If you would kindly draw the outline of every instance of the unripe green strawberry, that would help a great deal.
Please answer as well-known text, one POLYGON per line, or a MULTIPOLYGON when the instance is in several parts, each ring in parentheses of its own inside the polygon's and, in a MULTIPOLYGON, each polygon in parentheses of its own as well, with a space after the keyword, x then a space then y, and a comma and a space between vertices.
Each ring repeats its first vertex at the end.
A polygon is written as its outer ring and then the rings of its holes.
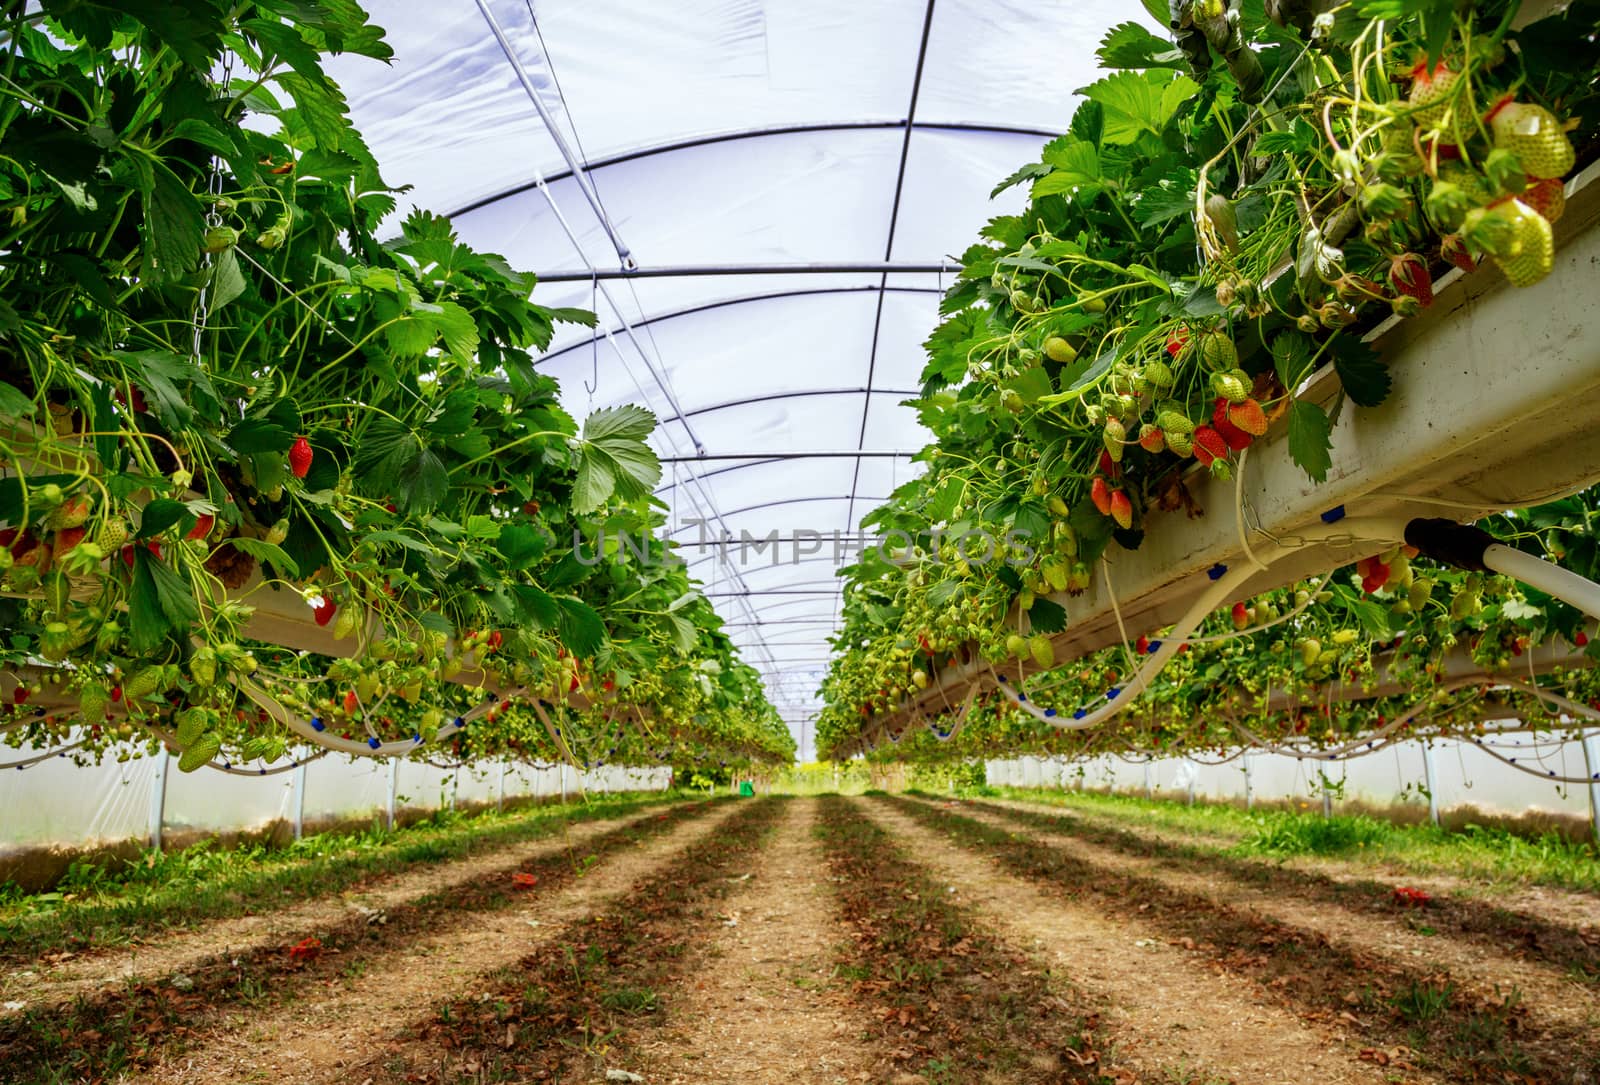
POLYGON ((1019 609, 1023 611, 1031 610, 1036 600, 1036 590, 1025 587, 1019 593, 1017 599, 1019 609))
POLYGON ((212 731, 199 736, 194 743, 183 751, 179 758, 178 767, 183 773, 192 773, 207 764, 220 753, 221 745, 220 738, 212 731))
POLYGON ((1216 332, 1204 336, 1201 341, 1201 358, 1206 367, 1214 371, 1233 370, 1237 365, 1237 352, 1231 339, 1224 333, 1216 332))
POLYGON ((1169 443, 1173 434, 1191 435, 1195 428, 1195 423, 1184 413, 1175 409, 1163 409, 1156 414, 1155 422, 1168 437, 1169 443))
POLYGON ((1045 562, 1041 568, 1042 573, 1051 590, 1058 592, 1066 590, 1069 568, 1059 562, 1045 562))
POLYGON ((1019 414, 1025 410, 1026 405, 1023 399, 1014 389, 1005 388, 1001 390, 999 398, 1001 406, 1010 413, 1019 414))
POLYGON ((1079 551, 1079 542, 1075 530, 1068 524, 1063 523, 1056 526, 1056 551, 1069 558, 1076 557, 1079 551))
POLYGON ((96 531, 94 540, 104 553, 111 553, 120 549, 126 542, 130 533, 127 523, 121 517, 112 516, 101 522, 96 531))
POLYGON ((109 693, 105 686, 98 682, 89 682, 80 690, 80 714, 83 721, 88 724, 98 723, 104 719, 110 702, 109 693))
POLYGON ((1070 572, 1067 591, 1071 594, 1077 594, 1087 590, 1092 578, 1091 570, 1086 563, 1079 561, 1073 564, 1070 572))
POLYGON ((370 671, 363 671, 357 678, 355 682, 355 691, 362 702, 367 703, 372 701, 378 689, 378 680, 375 674, 370 671))
POLYGON ((1126 429, 1120 420, 1115 418, 1108 418, 1103 428, 1103 444, 1107 453, 1114 462, 1120 462, 1123 457, 1124 448, 1126 439, 1126 429))
POLYGON ((1014 658, 1022 658, 1028 651, 1028 641, 1018 633, 1011 633, 1005 639, 1005 647, 1008 654, 1014 658))
POLYGON ((1315 666, 1323 650, 1320 641, 1315 638, 1306 638, 1298 643, 1297 647, 1303 664, 1308 667, 1315 666))
POLYGON ((1225 398, 1231 403, 1242 403, 1249 398, 1249 388, 1245 381, 1240 380, 1235 372, 1230 371, 1212 372, 1210 379, 1210 385, 1215 394, 1225 398))
POLYGON ((1013 308, 1022 313, 1030 313, 1034 312, 1036 305, 1034 298, 1025 291, 1018 289, 1011 292, 1010 301, 1013 308))
POLYGON ((332 634, 335 640, 341 640, 350 636, 356 631, 359 620, 362 614, 362 607, 357 603, 353 601, 339 609, 333 621, 332 634))
POLYGON ((1047 635, 1040 633, 1032 636, 1028 641, 1028 650, 1037 665, 1042 668, 1047 669, 1055 665, 1055 652, 1053 644, 1047 635))
POLYGON ((1420 612, 1426 604, 1430 601, 1435 584, 1432 578, 1424 576, 1418 576, 1413 579, 1408 593, 1408 600, 1414 612, 1420 612))
POLYGON ((1413 108, 1409 118, 1420 128, 1433 128, 1443 119, 1450 106, 1447 96, 1460 75, 1442 61, 1430 66, 1425 59, 1414 67, 1411 74, 1412 83, 1407 102, 1413 108))
POLYGON ((1519 287, 1528 286, 1540 280, 1550 273, 1554 265, 1553 233, 1549 222, 1531 208, 1519 200, 1511 200, 1511 204, 1517 239, 1516 254, 1509 259, 1501 257, 1499 261, 1508 281, 1519 287))
POLYGON ((206 230, 204 237, 203 248, 204 252, 213 254, 221 252, 236 245, 239 235, 237 230, 224 226, 218 226, 206 230))
POLYGON ((1051 336, 1046 339, 1043 346, 1045 354, 1052 360, 1061 364, 1069 364, 1076 360, 1078 352, 1065 337, 1057 336, 1051 336))
POLYGON ((65 622, 53 621, 44 625, 39 637, 39 651, 44 658, 53 662, 58 662, 65 658, 71 646, 71 629, 65 622))
POLYGON ((185 747, 192 746, 195 742, 212 724, 212 716, 208 709, 196 706, 189 708, 178 714, 176 735, 178 744, 185 747))
POLYGON ((1191 434, 1179 432, 1163 430, 1167 447, 1181 457, 1187 458, 1193 454, 1193 443, 1191 434))
POLYGON ((217 659, 216 654, 209 646, 203 646, 195 650, 189 661, 189 667, 190 675, 197 684, 204 687, 208 687, 214 684, 216 679, 217 659))
POLYGON ((289 529, 289 523, 287 519, 280 519, 268 530, 265 536, 265 541, 272 545, 281 545, 287 537, 289 529))
POLYGON ((1143 369, 1143 376, 1148 383, 1155 388, 1164 390, 1172 387, 1175 382, 1175 377, 1169 366, 1159 359, 1152 359, 1146 363, 1143 369))
POLYGON ((1053 494, 1048 497, 1046 502, 1047 508, 1053 516, 1062 517, 1069 515, 1070 510, 1063 499, 1058 495, 1053 494))
POLYGON ((1487 118, 1493 130, 1496 147, 1512 152, 1519 158, 1524 172, 1533 178, 1559 178, 1571 170, 1575 161, 1575 151, 1560 122, 1550 111, 1539 105, 1512 101, 1508 95, 1492 109, 1487 118))
POLYGON ((131 701, 145 698, 156 692, 163 684, 164 676, 162 668, 158 666, 148 666, 136 672, 125 680, 123 687, 125 698, 131 701))

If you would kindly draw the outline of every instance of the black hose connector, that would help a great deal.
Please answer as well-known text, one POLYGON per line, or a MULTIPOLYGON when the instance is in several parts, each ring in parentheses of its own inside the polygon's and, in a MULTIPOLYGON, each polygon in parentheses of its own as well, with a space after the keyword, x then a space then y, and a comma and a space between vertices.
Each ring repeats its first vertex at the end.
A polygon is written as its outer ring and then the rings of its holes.
POLYGON ((1499 541, 1477 526, 1460 524, 1445 518, 1417 518, 1407 524, 1404 535, 1406 543, 1415 548, 1423 555, 1444 564, 1471 571, 1484 572, 1489 571, 1482 558, 1487 548, 1499 541))

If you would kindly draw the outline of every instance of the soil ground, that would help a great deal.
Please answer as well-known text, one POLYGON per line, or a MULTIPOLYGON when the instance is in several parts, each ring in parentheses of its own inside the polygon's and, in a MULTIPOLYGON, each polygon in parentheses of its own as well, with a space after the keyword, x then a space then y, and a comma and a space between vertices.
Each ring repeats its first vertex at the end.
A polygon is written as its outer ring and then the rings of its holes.
MULTIPOLYGON (((572 826, 562 834, 388 877, 355 891, 164 935, 145 945, 33 965, 0 978, 0 999, 69 1009, 90 1026, 102 1003, 107 1022, 190 968, 202 984, 187 996, 192 1035, 144 1051, 137 1072, 101 1078, 140 1085, 534 1082, 729 1085, 750 1081, 821 1085, 997 1085, 1001 1080, 1124 1085, 1437 1085, 1464 1080, 1569 1085, 1588 1065, 1557 1069, 1574 1037, 1600 1034, 1600 977, 1588 975, 1582 953, 1596 916, 1580 894, 1506 893, 1471 882, 1438 888, 1453 901, 1432 914, 1390 907, 1357 884, 1373 872, 1330 864, 1255 874, 1232 861, 1174 854, 1183 837, 1111 819, 1016 803, 947 803, 872 798, 787 799, 741 830, 750 803, 725 803, 679 819, 661 809, 572 826), (289 975, 266 973, 260 993, 208 979, 223 948, 247 956, 307 932, 359 925, 370 919, 368 935, 331 940, 321 959, 289 975), (1447 1048, 1437 1019, 1467 1026, 1511 993, 1505 1021, 1530 1061, 1514 1077, 1447 1048), (1268 960, 1298 953, 1338 990, 1330 1005, 1275 977, 1268 960), (1538 918, 1537 938, 1503 939, 1475 922, 1491 912, 1515 928, 1515 908, 1538 918), (1394 997, 1436 1016, 1431 1033, 1392 1025, 1394 997), (1064 857, 1067 867, 1027 866, 1014 843, 1064 857), (560 961, 574 953, 601 971, 566 981, 560 961), (1400 979, 1416 975, 1451 993, 1436 1004, 1400 979), (527 891, 506 890, 517 867, 540 875, 527 891), (849 870, 865 873, 868 894, 838 881, 849 870), (1394 988, 1375 1002, 1367 986, 1376 975, 1394 988), (1215 932, 1194 929, 1201 911, 1217 915, 1215 932), (693 886, 671 903, 674 870, 693 886)), ((0 1079, 28 1083, 90 1078, 26 1057, 0 1079)), ((0 1040, 26 1053, 29 1036, 16 1013, 0 1016, 0 1040)))

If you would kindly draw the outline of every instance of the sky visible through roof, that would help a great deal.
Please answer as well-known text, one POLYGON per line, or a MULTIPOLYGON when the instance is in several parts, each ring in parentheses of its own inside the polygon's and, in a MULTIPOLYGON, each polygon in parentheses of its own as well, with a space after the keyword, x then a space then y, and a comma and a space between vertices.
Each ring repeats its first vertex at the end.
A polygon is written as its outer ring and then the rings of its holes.
POLYGON ((862 517, 919 468, 908 459, 929 437, 902 400, 915 391, 943 287, 985 220, 1021 208, 1021 187, 990 200, 990 190, 1067 125, 1078 89, 1095 79, 1095 47, 1112 24, 1149 18, 1136 0, 1088 0, 1044 6, 991 0, 533 0, 368 0, 397 54, 391 66, 345 59, 332 68, 390 182, 414 186, 400 202, 452 215, 463 241, 541 275, 535 301, 596 311, 596 331, 564 324, 540 366, 557 378, 573 415, 626 402, 644 403, 656 413, 669 527, 748 662, 762 671, 769 694, 810 759, 816 697, 840 609, 838 566, 851 560, 847 540, 862 517))

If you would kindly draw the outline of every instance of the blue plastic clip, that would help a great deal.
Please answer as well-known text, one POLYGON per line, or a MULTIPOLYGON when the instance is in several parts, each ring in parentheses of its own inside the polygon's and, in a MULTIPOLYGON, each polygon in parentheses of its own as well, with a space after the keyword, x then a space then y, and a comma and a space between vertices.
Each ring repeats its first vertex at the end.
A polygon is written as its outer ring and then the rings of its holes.
POLYGON ((1320 517, 1323 523, 1328 524, 1336 523, 1346 517, 1346 512, 1345 507, 1341 504, 1323 512, 1320 517))
POLYGON ((1076 720, 1080 720, 1086 717, 1087 711, 1081 708, 1074 711, 1073 718, 1076 720))
POLYGON ((1219 580, 1228 571, 1226 565, 1219 562, 1207 570, 1207 574, 1210 580, 1215 581, 1219 580))
POLYGON ((375 750, 379 748, 381 744, 379 739, 375 737, 370 737, 367 741, 368 746, 375 750))
POLYGON ((1148 642, 1148 653, 1153 654, 1160 650, 1162 643, 1160 640, 1152 640, 1148 642))
POLYGON ((311 726, 315 731, 320 732, 325 731, 325 725, 320 717, 313 717, 310 722, 311 726))

